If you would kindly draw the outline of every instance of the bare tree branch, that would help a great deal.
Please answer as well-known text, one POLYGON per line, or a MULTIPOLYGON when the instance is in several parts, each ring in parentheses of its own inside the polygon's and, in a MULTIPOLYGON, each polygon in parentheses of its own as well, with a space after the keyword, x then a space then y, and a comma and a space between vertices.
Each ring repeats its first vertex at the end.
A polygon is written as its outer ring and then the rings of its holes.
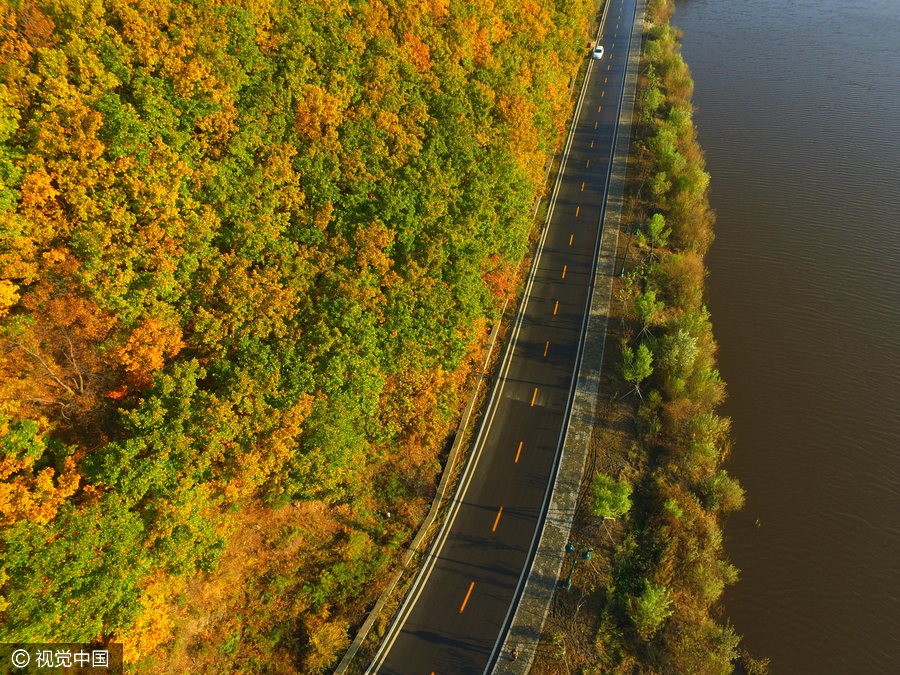
POLYGON ((63 333, 69 348, 67 359, 75 369, 78 376, 78 383, 77 385, 81 394, 84 394, 84 385, 83 374, 75 358, 73 345, 66 331, 64 329, 63 333))
POLYGON ((49 405, 58 405, 64 408, 67 404, 52 399, 36 398, 29 398, 24 400, 28 402, 49 405))
POLYGON ((32 351, 20 342, 16 341, 13 343, 36 359, 43 367, 50 376, 61 386, 72 395, 76 397, 76 393, 62 380, 54 372, 36 350, 32 351))

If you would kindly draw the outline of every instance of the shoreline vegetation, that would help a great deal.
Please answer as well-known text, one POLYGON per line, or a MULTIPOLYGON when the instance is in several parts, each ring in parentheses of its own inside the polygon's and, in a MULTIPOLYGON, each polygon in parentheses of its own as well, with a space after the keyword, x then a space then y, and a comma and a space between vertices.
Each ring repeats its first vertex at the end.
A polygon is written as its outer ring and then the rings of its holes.
POLYGON ((597 418, 571 539, 593 549, 593 559, 578 566, 570 591, 558 588, 545 624, 533 670, 537 674, 659 674, 726 675, 733 672, 760 675, 768 673, 768 659, 754 659, 743 649, 719 602, 725 586, 738 581, 738 570, 729 563, 721 545, 727 515, 743 506, 744 494, 737 481, 720 466, 731 448, 730 421, 715 413, 726 392, 715 366, 716 347, 704 298, 705 270, 702 259, 712 242, 714 216, 708 204, 709 179, 692 120, 692 78, 679 52, 681 33, 669 23, 675 9, 672 0, 648 0, 646 41, 640 65, 632 147, 629 160, 616 270, 622 274, 615 287, 610 326, 605 359, 597 418))
POLYGON ((503 301, 513 293, 534 226, 531 209, 544 181, 545 162, 566 129, 571 78, 584 57, 584 31, 594 11, 589 0, 448 2, 239 0, 212 3, 157 0, 12 0, 0 6, 0 637, 4 641, 124 642, 128 673, 253 672, 318 675, 335 665, 429 506, 445 446, 503 301))

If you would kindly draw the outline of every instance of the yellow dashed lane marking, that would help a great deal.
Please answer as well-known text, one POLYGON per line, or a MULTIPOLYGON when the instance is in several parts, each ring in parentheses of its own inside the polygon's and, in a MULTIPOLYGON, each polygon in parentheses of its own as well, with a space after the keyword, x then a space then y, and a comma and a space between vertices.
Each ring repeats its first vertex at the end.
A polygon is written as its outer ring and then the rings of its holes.
POLYGON ((504 507, 500 507, 500 509, 498 513, 494 524, 492 530, 492 532, 497 530, 496 529, 500 518, 500 516, 502 513, 502 508, 504 507))
POLYGON ((556 301, 556 302, 553 314, 556 315, 559 303, 559 301, 556 301))
POLYGON ((546 356, 548 351, 549 345, 549 341, 547 341, 543 355, 545 358, 546 356))
POLYGON ((470 586, 460 610, 460 614, 464 611, 465 607, 474 586, 474 582, 472 582, 470 586))
POLYGON ((581 187, 581 191, 585 190, 584 189, 584 187, 585 183, 583 182, 581 187))
POLYGON ((531 403, 531 407, 533 407, 536 399, 536 395, 538 391, 538 388, 535 388, 535 389, 531 403))
POLYGON ((575 214, 577 218, 580 208, 580 206, 579 206, 577 207, 576 208, 576 214, 575 214))
POLYGON ((520 455, 523 444, 523 442, 520 442, 515 460, 515 463, 517 463, 520 455))
POLYGON ((569 243, 570 247, 572 245, 574 234, 570 235, 570 239, 569 243))
POLYGON ((567 268, 567 267, 565 264, 564 267, 562 274, 562 277, 564 280, 567 268))

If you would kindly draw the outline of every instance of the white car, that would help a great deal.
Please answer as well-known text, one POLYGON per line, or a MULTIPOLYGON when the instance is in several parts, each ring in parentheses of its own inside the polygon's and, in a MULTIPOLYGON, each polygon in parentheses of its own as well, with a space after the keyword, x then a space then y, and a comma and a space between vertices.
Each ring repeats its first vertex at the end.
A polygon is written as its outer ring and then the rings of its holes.
POLYGON ((604 49, 603 46, 598 44, 592 49, 591 54, 591 59, 601 59, 604 53, 604 49))

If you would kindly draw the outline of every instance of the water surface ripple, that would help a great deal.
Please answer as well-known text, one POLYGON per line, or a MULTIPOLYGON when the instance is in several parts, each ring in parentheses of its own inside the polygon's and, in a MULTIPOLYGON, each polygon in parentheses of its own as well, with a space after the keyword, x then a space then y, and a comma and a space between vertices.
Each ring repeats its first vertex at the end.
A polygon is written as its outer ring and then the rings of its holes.
POLYGON ((747 489, 747 505, 727 526, 726 548, 743 579, 726 593, 725 610, 752 653, 772 657, 771 675, 900 674, 900 297, 900 0, 678 0, 674 23, 685 31, 683 53, 695 76, 695 118, 711 172, 712 203, 718 214, 717 238, 708 260, 710 307, 720 350, 720 367, 730 393, 722 412, 732 417, 736 446, 728 467, 747 489))

